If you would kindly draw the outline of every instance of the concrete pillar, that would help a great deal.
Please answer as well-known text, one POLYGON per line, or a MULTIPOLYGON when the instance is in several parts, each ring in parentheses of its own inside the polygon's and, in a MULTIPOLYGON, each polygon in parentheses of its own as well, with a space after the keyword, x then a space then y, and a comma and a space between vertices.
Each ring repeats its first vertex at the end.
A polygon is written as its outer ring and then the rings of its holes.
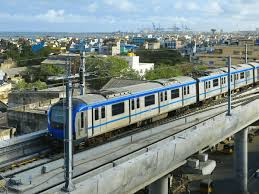
POLYGON ((248 192, 247 184, 248 178, 248 157, 247 142, 248 134, 248 130, 247 128, 235 134, 235 144, 234 149, 235 169, 235 179, 237 182, 237 187, 239 187, 239 192, 243 194, 248 192))
POLYGON ((150 185, 149 186, 149 194, 168 194, 168 176, 164 176, 166 177, 163 177, 154 182, 150 185))

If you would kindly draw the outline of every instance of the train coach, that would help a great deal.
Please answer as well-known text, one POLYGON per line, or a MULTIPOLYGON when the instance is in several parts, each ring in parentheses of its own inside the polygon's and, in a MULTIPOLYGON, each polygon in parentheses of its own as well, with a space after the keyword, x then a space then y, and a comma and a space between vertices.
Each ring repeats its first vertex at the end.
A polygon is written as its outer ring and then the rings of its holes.
MULTIPOLYGON (((73 140, 82 141, 122 128, 132 125, 141 125, 167 117, 170 112, 210 99, 217 96, 226 94, 228 82, 227 75, 227 68, 220 68, 205 71, 197 77, 192 77, 182 76, 169 79, 162 79, 125 87, 102 90, 98 93, 94 94, 88 94, 81 96, 73 97, 72 102, 73 106, 72 115, 72 120, 73 140)), ((259 63, 249 63, 251 64, 234 65, 231 70, 231 90, 237 90, 252 85, 259 81, 259 63)), ((62 100, 50 107, 48 118, 48 129, 50 134, 53 138, 61 140, 64 138, 65 119, 64 101, 62 100)))
MULTIPOLYGON (((147 122, 152 122, 167 116, 169 112, 196 103, 197 101, 196 87, 197 81, 190 77, 181 76, 167 80, 157 80, 157 81, 119 88, 114 88, 100 91, 98 94, 87 94, 83 96, 73 97, 73 104, 72 119, 73 127, 73 136, 75 140, 81 140, 85 138, 91 138, 120 128, 135 124, 140 125, 147 122)), ((62 100, 49 109, 48 124, 50 134, 56 139, 64 139, 65 117, 64 104, 62 100)))

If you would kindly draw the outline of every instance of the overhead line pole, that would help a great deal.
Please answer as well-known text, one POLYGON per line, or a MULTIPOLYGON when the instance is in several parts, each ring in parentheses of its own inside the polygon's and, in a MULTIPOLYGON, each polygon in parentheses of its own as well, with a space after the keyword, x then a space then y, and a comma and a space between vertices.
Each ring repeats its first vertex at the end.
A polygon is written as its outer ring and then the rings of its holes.
POLYGON ((69 59, 69 64, 67 60, 67 68, 66 87, 66 121, 64 137, 64 156, 65 182, 65 186, 61 189, 66 192, 70 192, 74 190, 74 186, 72 181, 73 175, 73 151, 72 146, 73 141, 72 130, 72 92, 71 69, 71 59, 69 59))
POLYGON ((228 59, 228 105, 227 116, 231 116, 231 62, 232 64, 231 60, 231 56, 229 56, 228 59))
POLYGON ((80 54, 80 67, 79 71, 80 83, 80 95, 84 95, 85 93, 86 88, 85 83, 85 57, 86 59, 85 55, 85 51, 81 51, 80 54))
POLYGON ((247 65, 248 61, 248 45, 246 43, 245 48, 245 62, 247 65))

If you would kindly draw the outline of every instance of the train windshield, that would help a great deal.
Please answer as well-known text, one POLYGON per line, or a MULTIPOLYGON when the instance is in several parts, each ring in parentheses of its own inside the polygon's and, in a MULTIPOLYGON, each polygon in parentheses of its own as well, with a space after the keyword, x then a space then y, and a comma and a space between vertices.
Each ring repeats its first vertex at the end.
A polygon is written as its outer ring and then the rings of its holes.
POLYGON ((64 124, 65 122, 65 112, 63 106, 55 106, 53 107, 52 107, 51 111, 51 115, 49 116, 51 116, 50 120, 51 124, 51 128, 58 129, 59 129, 63 130, 65 126, 64 124))

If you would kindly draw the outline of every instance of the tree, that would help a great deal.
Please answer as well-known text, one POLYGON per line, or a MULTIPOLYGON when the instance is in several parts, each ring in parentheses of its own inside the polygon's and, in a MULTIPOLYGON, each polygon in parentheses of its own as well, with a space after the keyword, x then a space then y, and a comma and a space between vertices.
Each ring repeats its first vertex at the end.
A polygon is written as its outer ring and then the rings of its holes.
POLYGON ((147 71, 145 75, 145 78, 148 80, 165 79, 171 78, 174 77, 183 75, 182 71, 178 68, 173 67, 164 65, 163 65, 161 66, 160 66, 152 70, 147 71))
POLYGON ((140 79, 140 78, 137 72, 132 69, 124 59, 117 57, 112 57, 112 56, 104 58, 91 56, 93 57, 86 58, 86 71, 89 72, 94 72, 95 75, 100 78, 101 77, 108 77, 106 76, 113 77, 130 79, 140 79))
POLYGON ((188 75, 187 76, 191 73, 199 71, 203 71, 209 68, 206 66, 201 65, 183 64, 173 66, 165 65, 167 64, 162 64, 158 66, 154 68, 154 69, 147 72, 146 71, 145 77, 147 80, 166 79, 178 76, 188 75))
POLYGON ((138 50, 136 53, 140 58, 142 62, 151 63, 155 63, 155 66, 160 66, 158 65, 164 64, 172 66, 177 64, 181 64, 184 63, 188 61, 188 59, 182 56, 179 51, 175 50, 163 49, 159 49, 161 50, 138 50))
POLYGON ((53 65, 49 65, 45 64, 47 65, 40 65, 40 67, 27 67, 27 74, 29 78, 29 82, 30 80, 31 82, 37 80, 45 81, 49 76, 54 76, 63 75, 65 73, 65 69, 64 68, 53 65))
POLYGON ((22 80, 20 81, 15 85, 15 89, 22 90, 31 90, 35 88, 39 89, 37 90, 45 89, 47 88, 47 84, 46 83, 39 80, 35 81, 37 82, 31 83, 27 83, 26 81, 22 80))
POLYGON ((48 47, 44 47, 37 52, 32 52, 32 48, 29 43, 25 42, 23 43, 21 43, 21 45, 19 49, 18 50, 17 46, 11 43, 9 44, 6 52, 5 53, 6 58, 12 58, 18 65, 19 66, 24 66, 39 65, 44 59, 46 57, 51 53, 51 49, 48 47))

